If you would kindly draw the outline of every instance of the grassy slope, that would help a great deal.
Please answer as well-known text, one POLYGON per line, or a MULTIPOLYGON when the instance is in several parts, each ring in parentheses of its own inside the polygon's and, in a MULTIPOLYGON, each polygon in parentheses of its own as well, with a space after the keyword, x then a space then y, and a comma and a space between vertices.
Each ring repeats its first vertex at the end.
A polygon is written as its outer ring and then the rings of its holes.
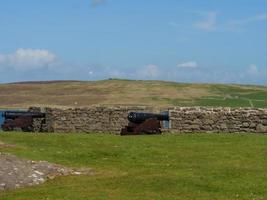
POLYGON ((33 105, 87 106, 92 105, 148 105, 165 107, 168 106, 219 106, 242 107, 267 107, 267 87, 253 86, 225 85, 197 84, 182 84, 170 82, 156 81, 139 81, 117 80, 104 80, 106 81, 88 82, 49 82, 11 84, 4 84, 0 85, 0 107, 5 108, 17 107, 18 108, 26 108, 33 105))
POLYGON ((266 157, 267 149, 267 137, 263 135, 175 135, 128 137, 123 137, 108 135, 85 135, 81 134, 65 135, 43 135, 13 133, 9 134, 1 134, 0 139, 6 142, 18 144, 17 149, 0 149, 0 152, 7 151, 23 157, 39 160, 45 160, 70 166, 79 167, 93 167, 98 174, 94 176, 67 177, 59 178, 37 187, 0 193, 0 200, 29 200, 62 199, 71 200, 88 199, 92 200, 101 199, 115 200, 120 199, 142 199, 155 200, 159 199, 170 200, 176 199, 187 200, 197 199, 202 200, 213 199, 223 200, 242 199, 246 200, 255 199, 267 199, 267 161, 266 157))

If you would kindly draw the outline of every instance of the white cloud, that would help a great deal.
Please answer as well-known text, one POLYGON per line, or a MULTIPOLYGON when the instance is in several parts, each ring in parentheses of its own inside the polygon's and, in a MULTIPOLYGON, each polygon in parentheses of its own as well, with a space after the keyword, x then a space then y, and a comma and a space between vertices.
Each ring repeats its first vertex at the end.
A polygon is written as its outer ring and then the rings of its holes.
POLYGON ((159 70, 158 66, 151 64, 146 66, 144 67, 146 68, 140 69, 137 73, 137 75, 142 78, 157 78, 159 75, 159 70))
POLYGON ((231 22, 229 23, 232 25, 238 25, 240 26, 245 25, 251 23, 265 21, 267 21, 267 14, 260 14, 247 18, 238 20, 234 20, 231 22))
POLYGON ((219 24, 217 19, 218 15, 218 13, 213 11, 208 12, 204 12, 199 11, 195 12, 192 12, 205 18, 204 20, 197 22, 194 24, 192 25, 196 28, 205 31, 234 31, 239 30, 240 27, 249 25, 254 23, 259 22, 267 21, 267 13, 255 15, 253 16, 237 20, 232 20, 222 23, 219 24))
POLYGON ((246 73, 251 76, 258 76, 260 73, 259 69, 258 69, 257 65, 253 64, 251 65, 247 68, 247 69, 246 73))
POLYGON ((181 63, 176 66, 179 68, 189 68, 193 69, 198 67, 198 63, 194 61, 191 61, 187 62, 181 63))
POLYGON ((202 30, 207 31, 213 31, 217 29, 217 14, 218 16, 217 12, 211 11, 209 12, 194 12, 200 15, 205 17, 205 19, 194 24, 194 28, 195 27, 202 30))
POLYGON ((105 3, 107 1, 105 0, 92 0, 91 3, 91 5, 95 7, 96 6, 98 6, 105 3))
POLYGON ((194 27, 201 30, 206 31, 236 31, 240 29, 240 28, 244 26, 248 26, 250 24, 257 23, 265 21, 267 21, 267 13, 258 14, 256 15, 241 19, 235 20, 231 20, 227 21, 224 23, 218 23, 217 17, 218 19, 218 13, 213 11, 206 12, 202 11, 195 11, 191 13, 201 16, 201 17, 205 18, 193 24, 194 27))
POLYGON ((47 67, 52 64, 56 62, 56 55, 52 53, 47 50, 39 49, 19 49, 14 52, 15 53, 5 54, 0 54, 0 67, 10 67, 15 69, 16 70, 32 70, 47 67))

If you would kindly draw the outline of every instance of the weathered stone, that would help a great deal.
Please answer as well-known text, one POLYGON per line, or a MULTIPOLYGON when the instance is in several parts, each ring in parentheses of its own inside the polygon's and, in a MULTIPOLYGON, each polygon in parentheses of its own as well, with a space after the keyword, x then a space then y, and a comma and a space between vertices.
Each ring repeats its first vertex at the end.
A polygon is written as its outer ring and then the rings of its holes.
POLYGON ((251 121, 250 128, 255 129, 256 127, 256 123, 252 122, 251 121))
POLYGON ((197 131, 200 130, 200 126, 198 125, 192 125, 188 126, 189 129, 193 131, 197 131))
MULTIPOLYGON (((217 108, 195 107, 173 107, 165 110, 169 110, 171 129, 175 132, 182 132, 186 133, 191 132, 223 132, 227 133, 232 132, 234 133, 239 132, 266 132, 267 122, 267 109, 241 108, 217 108)), ((159 109, 148 107, 118 107, 98 107, 76 108, 50 108, 40 109, 47 114, 46 115, 45 123, 42 124, 41 129, 52 132, 94 132, 119 133, 122 127, 126 126, 128 123, 127 116, 130 111, 145 112, 159 112, 159 109)), ((36 125, 37 129, 41 126, 36 125)))
POLYGON ((1 154, 0 157, 0 190, 7 190, 25 187, 42 184, 43 183, 51 178, 54 178, 58 176, 75 175, 89 175, 94 173, 91 169, 86 169, 84 168, 80 170, 78 169, 74 169, 50 163, 43 161, 39 161, 39 162, 21 159, 15 156, 7 154, 1 154))
POLYGON ((247 128, 251 125, 247 122, 244 122, 242 125, 242 127, 247 128))
POLYGON ((214 121, 210 119, 205 119, 205 117, 203 120, 203 124, 207 125, 211 125, 215 122, 214 121))
POLYGON ((258 124, 256 128, 256 131, 259 133, 267 133, 267 126, 265 126, 262 124, 258 124))
POLYGON ((228 126, 224 123, 220 125, 220 129, 223 130, 229 129, 228 128, 228 126))
POLYGON ((175 118, 171 118, 172 129, 179 129, 179 132, 199 132, 198 128, 193 126, 200 125, 200 132, 224 132, 228 133, 247 132, 265 132, 265 127, 267 123, 267 120, 265 121, 267 117, 267 109, 242 108, 238 109, 236 108, 232 109, 228 108, 203 108, 194 107, 190 108, 175 108, 170 111, 174 116, 179 116, 179 121, 175 118), (260 122, 262 125, 255 129, 260 122))

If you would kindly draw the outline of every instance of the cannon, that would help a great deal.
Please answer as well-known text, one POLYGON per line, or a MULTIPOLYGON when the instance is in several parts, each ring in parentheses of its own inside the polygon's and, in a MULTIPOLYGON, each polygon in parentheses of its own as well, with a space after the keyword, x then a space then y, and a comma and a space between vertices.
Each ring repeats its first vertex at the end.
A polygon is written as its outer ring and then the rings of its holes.
POLYGON ((34 130, 33 123, 34 119, 43 119, 45 118, 45 114, 40 112, 21 111, 6 111, 1 115, 5 118, 4 122, 1 126, 2 130, 5 131, 13 131, 19 129, 20 129, 25 132, 33 132, 34 130))
POLYGON ((149 134, 161 134, 162 123, 160 122, 165 121, 169 121, 169 115, 167 114, 158 114, 148 113, 134 112, 130 112, 128 116, 128 122, 129 120, 128 126, 127 126, 121 130, 121 135, 130 135, 149 134))

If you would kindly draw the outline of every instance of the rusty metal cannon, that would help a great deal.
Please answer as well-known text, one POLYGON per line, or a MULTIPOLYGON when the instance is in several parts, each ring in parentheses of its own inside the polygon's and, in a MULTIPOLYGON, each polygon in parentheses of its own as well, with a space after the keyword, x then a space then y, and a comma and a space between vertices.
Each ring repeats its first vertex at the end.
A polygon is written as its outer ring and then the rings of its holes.
POLYGON ((169 121, 169 115, 167 114, 160 114, 146 113, 134 112, 130 112, 128 116, 128 122, 129 120, 128 126, 127 126, 121 130, 121 135, 130 135, 149 134, 161 134, 162 123, 160 122, 165 121, 169 121))
POLYGON ((12 131, 17 129, 21 129, 22 131, 29 132, 33 132, 34 130, 33 123, 34 119, 38 119, 45 118, 45 114, 40 112, 21 111, 4 111, 2 115, 5 119, 3 124, 1 126, 2 130, 5 131, 12 131))

